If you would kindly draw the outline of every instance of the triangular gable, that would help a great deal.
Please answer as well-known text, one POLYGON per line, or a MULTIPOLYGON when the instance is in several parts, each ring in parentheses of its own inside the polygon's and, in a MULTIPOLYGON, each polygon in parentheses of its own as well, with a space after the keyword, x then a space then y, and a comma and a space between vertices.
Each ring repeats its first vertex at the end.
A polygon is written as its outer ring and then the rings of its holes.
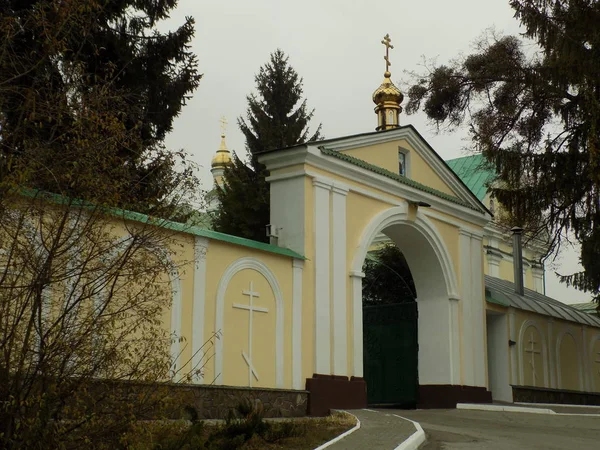
MULTIPOLYGON (((312 143, 329 150, 346 154, 355 158, 356 153, 351 150, 367 147, 377 146, 379 144, 404 141, 410 146, 410 150, 415 152, 417 157, 421 159, 438 179, 446 186, 452 194, 475 209, 491 214, 489 210, 482 202, 437 153, 417 131, 411 124, 396 129, 325 140, 312 143)), ((376 161, 377 157, 366 152, 361 154, 362 158, 357 158, 372 166, 377 166, 376 161)), ((424 180, 418 180, 413 176, 408 178, 425 185, 424 180)))

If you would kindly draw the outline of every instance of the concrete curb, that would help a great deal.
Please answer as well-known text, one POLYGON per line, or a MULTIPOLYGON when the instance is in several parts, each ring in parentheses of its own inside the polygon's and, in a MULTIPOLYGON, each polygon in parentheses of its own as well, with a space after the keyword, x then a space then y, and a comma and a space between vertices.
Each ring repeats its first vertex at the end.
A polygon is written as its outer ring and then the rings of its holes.
POLYGON ((426 437, 424 432, 422 428, 418 422, 409 419, 395 414, 393 414, 394 416, 410 422, 415 426, 416 430, 411 436, 402 443, 393 450, 416 450, 426 441, 426 437))
POLYGON ((354 415, 346 411, 340 411, 350 415, 355 418, 356 421, 356 425, 352 428, 343 433, 331 440, 314 449, 315 450, 321 450, 326 448, 330 446, 344 438, 360 428, 361 427, 361 423, 359 419, 354 415))
POLYGON ((600 405, 588 405, 566 404, 561 404, 539 403, 534 403, 518 402, 513 403, 516 405, 531 406, 536 405, 540 406, 553 407, 577 408, 588 409, 600 409, 600 405))
POLYGON ((489 411, 504 412, 519 412, 539 414, 555 414, 557 413, 549 409, 521 407, 515 406, 510 406, 487 404, 475 404, 459 403, 456 405, 456 409, 471 410, 489 411))

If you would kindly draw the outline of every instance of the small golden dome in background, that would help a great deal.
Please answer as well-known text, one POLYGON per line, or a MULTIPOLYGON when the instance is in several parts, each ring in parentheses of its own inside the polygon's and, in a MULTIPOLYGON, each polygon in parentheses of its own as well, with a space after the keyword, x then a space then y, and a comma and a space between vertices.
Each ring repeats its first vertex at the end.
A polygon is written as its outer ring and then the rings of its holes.
POLYGON ((372 98, 373 98, 373 102, 377 105, 387 102, 391 102, 399 104, 402 103, 404 97, 400 90, 395 86, 391 80, 391 74, 388 70, 384 74, 384 80, 378 89, 374 91, 372 98))
POLYGON ((221 143, 219 148, 211 162, 211 166, 213 170, 223 169, 231 164, 232 160, 230 151, 227 148, 225 140, 225 129, 227 122, 224 117, 220 119, 222 131, 221 134, 221 143))
POLYGON ((231 152, 227 149, 225 142, 225 135, 221 135, 221 144, 219 149, 216 153, 212 160, 211 165, 212 169, 224 168, 232 163, 231 152))

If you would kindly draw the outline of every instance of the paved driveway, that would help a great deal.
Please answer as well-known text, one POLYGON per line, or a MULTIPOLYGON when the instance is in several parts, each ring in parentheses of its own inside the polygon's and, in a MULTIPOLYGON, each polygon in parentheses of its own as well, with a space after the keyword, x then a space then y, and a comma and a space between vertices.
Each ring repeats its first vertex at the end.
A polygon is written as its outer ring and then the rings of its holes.
POLYGON ((600 449, 600 417, 573 415, 548 415, 525 413, 458 410, 426 410, 410 411, 402 410, 394 413, 419 422, 427 436, 427 441, 419 450, 471 450, 475 449, 496 450, 575 450, 600 449))

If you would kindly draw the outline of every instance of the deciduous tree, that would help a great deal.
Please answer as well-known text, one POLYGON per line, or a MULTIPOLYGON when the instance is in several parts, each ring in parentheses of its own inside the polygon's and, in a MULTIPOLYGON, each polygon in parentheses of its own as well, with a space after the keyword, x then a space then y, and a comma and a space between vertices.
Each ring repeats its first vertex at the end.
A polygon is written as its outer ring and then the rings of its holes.
POLYGON ((600 69, 600 35, 597 24, 600 20, 600 2, 583 0, 511 0, 516 17, 525 28, 525 37, 493 36, 480 40, 474 52, 447 65, 434 66, 428 73, 418 75, 409 91, 408 114, 422 109, 436 124, 455 126, 468 123, 474 151, 481 152, 497 171, 498 178, 490 190, 508 213, 512 225, 521 225, 533 236, 543 232, 553 236, 551 248, 556 249, 562 238, 571 232, 581 245, 582 272, 564 276, 563 281, 598 297, 600 289, 600 183, 600 85, 597 80, 600 69))

